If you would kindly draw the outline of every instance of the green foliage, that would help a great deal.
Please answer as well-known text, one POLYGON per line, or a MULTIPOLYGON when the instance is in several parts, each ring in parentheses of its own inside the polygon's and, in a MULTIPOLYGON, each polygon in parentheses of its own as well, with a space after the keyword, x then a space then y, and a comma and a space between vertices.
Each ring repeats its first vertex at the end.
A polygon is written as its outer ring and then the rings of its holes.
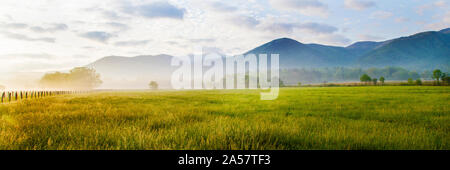
POLYGON ((149 84, 149 88, 153 90, 157 90, 158 88, 158 83, 155 81, 151 81, 149 84))
POLYGON ((414 82, 412 78, 409 78, 408 80, 408 84, 413 84, 414 82))
POLYGON ((450 85, 450 77, 448 76, 444 77, 442 80, 445 82, 449 85, 450 85))
POLYGON ((384 84, 385 83, 385 79, 382 75, 380 78, 381 83, 384 84))
POLYGON ((366 82, 366 83, 371 81, 371 77, 366 74, 364 74, 360 77, 360 81, 362 82, 366 82))
POLYGON ((321 83, 325 81, 330 82, 359 81, 362 74, 366 74, 371 77, 383 77, 390 80, 406 80, 410 78, 416 79, 421 78, 421 75, 414 71, 410 71, 400 67, 371 68, 364 70, 360 68, 335 67, 333 68, 316 68, 308 69, 304 68, 298 69, 285 69, 280 71, 280 77, 284 80, 286 84, 295 84, 298 82, 302 82, 303 84, 316 83, 321 83))
POLYGON ((141 149, 156 150, 178 149, 183 150, 221 150, 225 149, 244 150, 312 149, 379 150, 404 149, 409 150, 449 150, 450 146, 448 96, 450 95, 450 86, 395 86, 374 87, 281 88, 279 98, 274 101, 260 101, 260 90, 206 90, 202 91, 102 92, 51 97, 14 103, 0 106, 0 149, 23 149, 36 150, 45 149, 56 150, 60 149, 131 150, 141 149))
POLYGON ((441 70, 437 69, 433 71, 433 77, 437 82, 438 85, 439 83, 439 79, 441 78, 442 74, 441 70))
POLYGON ((377 81, 379 81, 375 78, 373 79, 372 80, 373 84, 376 85, 377 85, 377 81))
POLYGON ((422 85, 422 80, 421 79, 417 79, 415 83, 417 84, 415 85, 422 85))
POLYGON ((78 67, 73 69, 68 73, 62 73, 58 72, 52 73, 48 73, 43 76, 40 81, 41 86, 48 88, 71 89, 92 89, 99 86, 102 82, 100 79, 100 75, 96 73, 94 69, 83 67, 78 67))
POLYGON ((297 85, 299 87, 303 84, 300 82, 298 82, 297 85))

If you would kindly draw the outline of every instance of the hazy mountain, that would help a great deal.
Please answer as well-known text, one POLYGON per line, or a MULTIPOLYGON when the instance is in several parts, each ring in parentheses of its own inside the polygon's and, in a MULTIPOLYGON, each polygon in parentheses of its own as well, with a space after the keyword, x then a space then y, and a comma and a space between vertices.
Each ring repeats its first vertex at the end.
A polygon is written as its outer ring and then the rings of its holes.
POLYGON ((383 42, 365 41, 360 41, 362 42, 357 42, 346 47, 345 48, 352 53, 355 57, 359 57, 380 46, 384 43, 383 42))
POLYGON ((170 82, 169 82, 171 74, 176 67, 171 67, 170 63, 172 56, 162 54, 154 56, 146 55, 131 57, 110 56, 102 58, 92 63, 87 65, 87 67, 94 68, 97 72, 101 74, 102 79, 104 82, 102 86, 104 88, 121 88, 125 87, 130 88, 148 88, 147 84, 151 81, 158 81, 161 88, 165 88, 170 87, 170 82))
POLYGON ((280 58, 280 67, 283 68, 311 67, 326 67, 338 65, 349 65, 353 57, 348 50, 342 47, 327 46, 323 45, 315 44, 303 44, 295 40, 287 38, 280 38, 267 43, 245 53, 246 54, 279 54, 280 58))
POLYGON ((380 42, 366 41, 358 42, 346 47, 340 47, 315 44, 303 44, 297 41, 287 38, 277 39, 262 45, 244 54, 252 53, 256 54, 265 53, 272 54, 270 53, 280 54, 280 67, 284 68, 305 67, 324 67, 347 66, 357 66, 365 68, 370 67, 400 66, 406 68, 419 70, 437 68, 448 69, 450 61, 450 28, 439 31, 434 31, 424 32, 405 37, 380 42))
POLYGON ((440 31, 439 32, 447 34, 450 34, 450 28, 445 28, 447 29, 444 29, 440 31))
POLYGON ((408 68, 431 68, 439 66, 442 67, 448 67, 450 60, 450 35, 440 32, 431 31, 429 32, 423 32, 411 36, 398 38, 391 40, 387 43, 375 48, 359 58, 358 63, 362 66, 369 67, 396 66, 400 66, 408 68))
MULTIPOLYGON (((295 40, 287 38, 282 38, 271 41, 255 48, 243 54, 280 54, 280 67, 283 69, 290 68, 349 67, 359 67, 364 68, 375 67, 398 66, 417 71, 439 68, 445 71, 449 71, 450 55, 450 28, 439 31, 434 31, 424 32, 405 37, 379 42, 367 41, 357 42, 346 47, 331 46, 316 44, 304 44, 295 40)), ((172 56, 166 55, 161 55, 151 56, 147 55, 145 56, 127 57, 113 56, 105 57, 87 65, 96 69, 101 75, 104 82, 101 88, 146 88, 149 81, 158 81, 161 88, 170 88, 170 81, 171 73, 178 67, 172 67, 170 63, 172 56)))

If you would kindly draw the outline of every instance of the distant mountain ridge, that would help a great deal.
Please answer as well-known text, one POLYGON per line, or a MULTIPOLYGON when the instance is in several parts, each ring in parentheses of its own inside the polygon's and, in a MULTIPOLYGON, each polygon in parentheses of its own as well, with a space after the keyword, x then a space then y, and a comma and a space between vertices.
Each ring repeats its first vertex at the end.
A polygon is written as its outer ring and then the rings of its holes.
POLYGON ((357 42, 346 47, 340 47, 315 44, 303 44, 290 38, 283 38, 277 39, 262 45, 245 53, 246 54, 252 53, 256 54, 265 53, 273 53, 280 54, 280 67, 285 68, 308 67, 308 68, 321 67, 350 66, 356 66, 365 68, 370 67, 399 66, 412 69, 423 68, 444 67, 448 68, 450 59, 450 28, 439 31, 431 31, 419 33, 413 35, 380 42, 366 41, 357 42))
MULTIPOLYGON (((450 56, 450 28, 439 31, 431 31, 418 33, 413 35, 380 42, 366 41, 357 42, 345 47, 332 46, 317 44, 305 44, 289 38, 282 38, 271 41, 244 53, 265 54, 280 54, 280 69, 301 68, 345 67, 358 67, 363 68, 376 67, 397 66, 416 71, 439 68, 449 72, 450 56)), ((170 86, 170 77, 172 72, 177 68, 170 65, 172 56, 164 54, 159 55, 145 55, 133 57, 107 56, 85 66, 94 68, 102 75, 104 82, 104 88, 115 88, 116 86, 134 88, 146 88, 146 84, 151 80, 160 82, 161 87, 170 86)))

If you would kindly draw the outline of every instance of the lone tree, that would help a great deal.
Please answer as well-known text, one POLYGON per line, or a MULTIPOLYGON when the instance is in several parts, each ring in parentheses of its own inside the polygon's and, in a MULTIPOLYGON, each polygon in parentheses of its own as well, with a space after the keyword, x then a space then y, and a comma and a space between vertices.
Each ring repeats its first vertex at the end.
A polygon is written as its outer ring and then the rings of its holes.
POLYGON ((412 78, 408 78, 408 84, 413 84, 413 79, 412 78))
POLYGON ((436 79, 438 86, 439 84, 439 79, 441 78, 442 74, 441 70, 437 69, 433 71, 433 78, 436 79))
POLYGON ((422 80, 421 79, 417 79, 416 81, 416 85, 422 85, 422 80))
POLYGON ((385 79, 382 75, 380 78, 381 79, 379 79, 382 84, 383 85, 385 81, 385 79))
POLYGON ((158 88, 158 83, 155 81, 151 81, 149 84, 149 88, 153 90, 157 90, 158 88))
POLYGON ((378 79, 374 78, 375 79, 372 79, 373 84, 376 85, 377 85, 377 83, 378 79))
POLYGON ((364 74, 360 77, 360 81, 363 82, 365 82, 366 83, 371 81, 371 77, 366 74, 364 74))

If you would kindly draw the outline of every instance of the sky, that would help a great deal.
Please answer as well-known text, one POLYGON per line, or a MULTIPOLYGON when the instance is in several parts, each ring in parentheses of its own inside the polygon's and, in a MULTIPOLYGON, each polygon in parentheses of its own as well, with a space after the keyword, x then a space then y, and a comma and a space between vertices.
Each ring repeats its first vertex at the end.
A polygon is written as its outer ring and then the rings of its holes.
POLYGON ((207 50, 218 52, 230 55, 243 53, 274 39, 285 37, 292 38, 303 43, 317 43, 338 46, 347 46, 358 41, 381 41, 426 31, 435 31, 450 27, 450 0, 297 0, 221 0, 173 0, 167 1, 153 0, 8 0, 1 0, 0 5, 0 77, 12 73, 45 72, 63 70, 85 65, 105 56, 129 56, 167 54, 177 56, 191 54, 196 47, 200 46, 207 50))

